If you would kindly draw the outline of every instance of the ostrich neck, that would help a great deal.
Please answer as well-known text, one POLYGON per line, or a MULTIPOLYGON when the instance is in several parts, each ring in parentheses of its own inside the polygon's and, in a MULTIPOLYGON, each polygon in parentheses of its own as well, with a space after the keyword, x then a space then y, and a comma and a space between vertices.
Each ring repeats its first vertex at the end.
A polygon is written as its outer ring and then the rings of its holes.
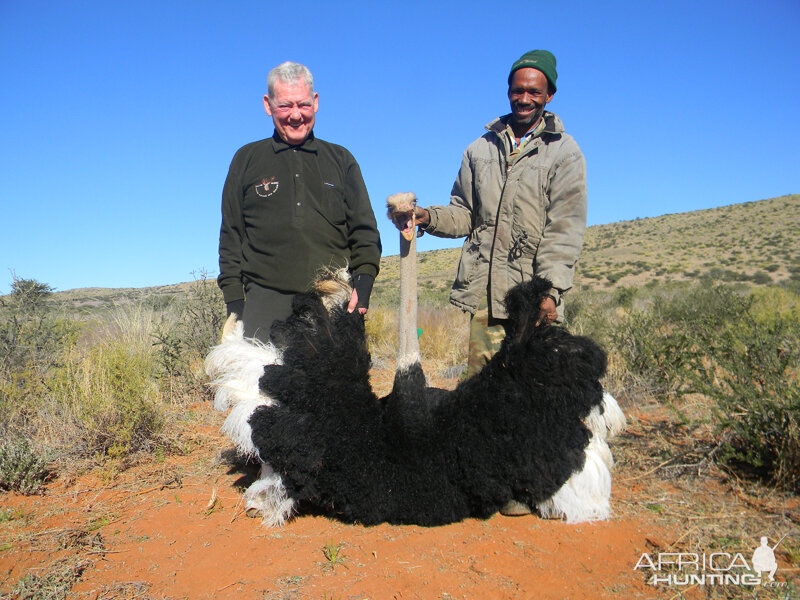
POLYGON ((411 240, 406 240, 401 234, 400 239, 400 294, 399 337, 397 363, 397 369, 406 367, 420 360, 420 354, 417 330, 417 272, 416 249, 416 235, 412 236, 411 240))

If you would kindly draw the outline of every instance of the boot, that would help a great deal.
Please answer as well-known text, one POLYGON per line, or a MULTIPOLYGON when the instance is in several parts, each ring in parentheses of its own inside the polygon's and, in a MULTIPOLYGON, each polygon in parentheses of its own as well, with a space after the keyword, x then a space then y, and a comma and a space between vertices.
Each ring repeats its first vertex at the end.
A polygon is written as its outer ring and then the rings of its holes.
POLYGON ((507 516, 520 516, 532 514, 532 509, 525 504, 511 498, 500 510, 500 514, 507 516))

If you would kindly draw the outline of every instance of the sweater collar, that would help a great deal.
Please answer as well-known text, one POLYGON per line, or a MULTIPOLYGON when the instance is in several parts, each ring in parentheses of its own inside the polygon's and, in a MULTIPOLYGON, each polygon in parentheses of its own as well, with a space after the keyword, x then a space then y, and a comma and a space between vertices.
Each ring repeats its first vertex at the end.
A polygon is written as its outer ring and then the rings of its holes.
POLYGON ((315 137, 313 131, 312 131, 303 143, 299 145, 291 145, 287 143, 278 135, 277 131, 274 131, 272 138, 272 142, 273 152, 278 153, 287 150, 291 148, 314 153, 318 153, 318 145, 315 137))

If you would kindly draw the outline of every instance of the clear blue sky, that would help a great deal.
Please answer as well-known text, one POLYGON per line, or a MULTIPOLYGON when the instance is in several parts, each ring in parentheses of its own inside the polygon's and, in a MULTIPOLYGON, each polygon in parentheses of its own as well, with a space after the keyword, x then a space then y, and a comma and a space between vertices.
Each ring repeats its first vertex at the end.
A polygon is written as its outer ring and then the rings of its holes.
MULTIPOLYGON (((550 106, 584 150, 589 172, 589 223, 598 224, 762 199, 800 191, 800 4, 799 0, 626 2, 320 2, 86 1, 78 2, 0 1, 0 294, 9 292, 12 272, 64 290, 79 287, 137 287, 185 282, 202 269, 216 276, 221 187, 236 148, 273 132, 261 103, 269 68, 288 59, 310 66, 320 98, 316 136, 348 147, 360 163, 382 232, 385 256, 398 253, 397 234, 384 218, 384 197, 398 191, 415 191, 423 205, 446 203, 465 147, 483 133, 484 124, 507 111, 506 78, 511 63, 528 49, 547 48, 558 57, 559 89, 550 106)), ((458 241, 423 237, 420 250, 459 245, 458 241)))

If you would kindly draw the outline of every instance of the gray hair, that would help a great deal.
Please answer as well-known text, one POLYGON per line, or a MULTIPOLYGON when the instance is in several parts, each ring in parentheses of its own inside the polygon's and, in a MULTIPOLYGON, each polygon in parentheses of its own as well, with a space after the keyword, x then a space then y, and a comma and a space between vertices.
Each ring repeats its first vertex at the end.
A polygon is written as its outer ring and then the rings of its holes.
POLYGON ((279 80, 284 83, 292 83, 301 80, 309 86, 312 96, 314 95, 313 81, 313 77, 309 69, 305 66, 296 62, 287 61, 274 68, 269 72, 267 80, 268 86, 268 93, 271 99, 274 97, 274 88, 275 82, 279 80))

